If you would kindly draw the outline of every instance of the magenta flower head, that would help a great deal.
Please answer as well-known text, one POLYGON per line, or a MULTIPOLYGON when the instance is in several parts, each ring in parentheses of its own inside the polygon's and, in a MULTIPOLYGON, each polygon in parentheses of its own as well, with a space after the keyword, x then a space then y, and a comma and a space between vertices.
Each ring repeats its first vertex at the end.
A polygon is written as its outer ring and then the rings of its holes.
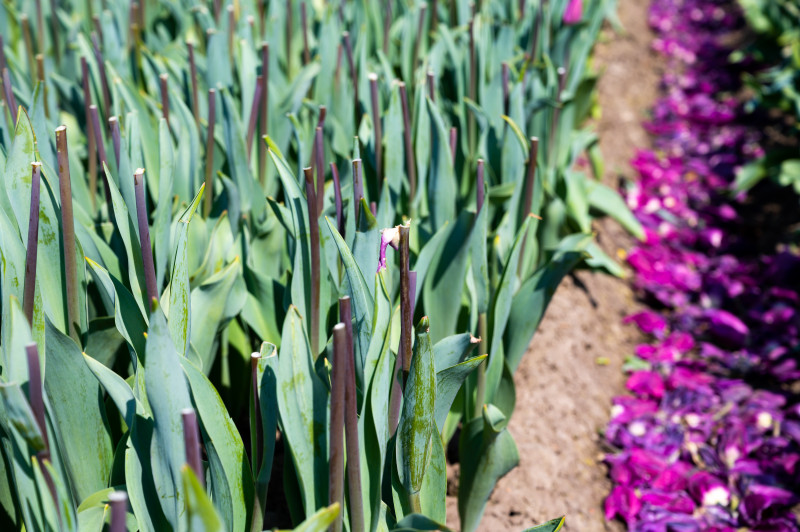
POLYGON ((581 22, 583 11, 583 4, 582 0, 570 0, 565 10, 563 17, 563 23, 567 25, 575 25, 581 22))
MULTIPOLYGON (((391 246, 394 250, 398 250, 400 234, 399 231, 400 225, 394 227, 382 229, 381 232, 381 240, 379 254, 379 263, 377 272, 379 273, 386 268, 386 251, 388 246, 391 246)), ((405 225, 410 226, 410 220, 405 225)))

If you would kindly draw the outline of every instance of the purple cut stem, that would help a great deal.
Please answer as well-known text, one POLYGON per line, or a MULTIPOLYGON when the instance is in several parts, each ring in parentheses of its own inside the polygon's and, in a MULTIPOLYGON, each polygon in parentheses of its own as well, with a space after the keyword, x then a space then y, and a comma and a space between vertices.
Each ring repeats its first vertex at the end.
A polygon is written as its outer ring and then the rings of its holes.
POLYGON ((107 75, 104 61, 100 49, 97 37, 94 33, 92 36, 92 41, 101 84, 103 98, 104 110, 107 116, 111 114, 111 101, 107 75))
POLYGON ((392 0, 385 0, 385 14, 383 24, 383 52, 388 55, 389 36, 390 32, 392 17, 392 0))
POLYGON ((255 352, 251 354, 251 388, 253 400, 251 406, 255 423, 251 424, 253 434, 251 434, 251 454, 252 470, 255 476, 257 476, 261 459, 260 457, 261 451, 261 446, 260 441, 262 431, 259 404, 258 381, 258 364, 261 357, 260 353, 255 352))
MULTIPOLYGON (((470 99, 477 104, 476 88, 477 82, 477 72, 475 52, 474 22, 475 12, 475 7, 473 3, 472 10, 472 16, 469 21, 468 25, 469 41, 469 78, 468 95, 470 99)), ((468 119, 468 137, 470 149, 475 146, 475 116, 470 112, 468 119)))
POLYGON ((458 131, 456 127, 451 127, 450 132, 449 141, 449 145, 451 154, 451 158, 453 166, 455 167, 456 161, 456 157, 457 139, 458 131))
POLYGON ((165 72, 159 75, 160 86, 160 90, 162 107, 162 113, 163 117, 166 121, 168 129, 170 125, 169 113, 170 114, 169 104, 168 81, 168 76, 165 72))
MULTIPOLYGON (((29 71, 33 79, 34 77, 34 51, 30 27, 29 17, 23 13, 19 18, 23 35, 23 39, 29 71)), ((35 82, 35 79, 31 80, 35 82)))
POLYGON ((186 43, 188 51, 188 56, 190 69, 190 73, 192 97, 192 110, 195 121, 198 128, 200 127, 199 104, 199 98, 197 78, 197 72, 195 60, 194 47, 193 43, 187 41, 186 43))
POLYGON ((306 2, 301 2, 301 21, 303 36, 304 51, 303 52, 304 61, 304 65, 307 65, 311 60, 308 38, 307 15, 306 2))
POLYGON ((335 207, 336 211, 337 227, 338 231, 343 238, 345 238, 345 227, 343 215, 343 210, 341 188, 338 170, 334 162, 330 162, 330 166, 333 177, 334 183, 335 207))
POLYGON ((334 76, 334 82, 338 89, 341 66, 343 52, 343 48, 342 43, 339 43, 337 47, 337 58, 335 71, 334 76))
POLYGON ((234 6, 229 4, 226 9, 228 14, 228 42, 229 60, 235 68, 234 53, 234 37, 236 30, 236 22, 234 6))
POLYGON ((84 94, 84 108, 87 127, 88 154, 89 170, 89 190, 93 210, 96 209, 97 167, 97 157, 96 136, 94 132, 90 108, 92 101, 90 87, 89 74, 87 62, 85 57, 80 58, 82 78, 82 86, 84 94))
POLYGON ((509 114, 509 68, 508 63, 504 61, 501 68, 502 85, 503 95, 503 104, 504 114, 507 115, 509 114))
POLYGON ((371 201, 369 205, 370 209, 370 211, 374 217, 377 213, 377 205, 375 201, 371 201))
POLYGON ((358 227, 360 210, 360 202, 364 195, 362 173, 362 160, 360 159, 354 159, 352 163, 353 175, 354 203, 354 211, 356 227, 358 227))
POLYGON ((8 68, 3 68, 2 76, 4 95, 15 126, 16 124, 18 110, 18 106, 14 95, 10 79, 8 68))
POLYGON ((62 219, 62 226, 64 257, 67 304, 67 315, 69 335, 80 345, 80 311, 78 295, 78 284, 75 233, 67 141, 66 125, 56 128, 56 140, 62 219))
POLYGON ((291 75, 291 45, 293 37, 293 11, 292 0, 286 0, 286 70, 288 75, 291 75))
POLYGON ((144 168, 139 168, 133 174, 136 202, 137 214, 140 237, 141 249, 148 301, 148 306, 152 305, 154 299, 158 299, 158 290, 154 267, 146 204, 144 177, 144 168))
POLYGON ((101 175, 104 186, 104 189, 107 205, 110 212, 112 209, 112 200, 109 183, 103 167, 108 164, 107 159, 107 155, 102 134, 102 130, 100 127, 99 112, 96 105, 89 105, 89 111, 91 119, 92 129, 95 139, 95 145, 97 149, 97 154, 99 158, 101 175))
POLYGON ((45 116, 48 120, 50 117, 50 113, 48 101, 48 88, 46 82, 46 78, 44 58, 43 54, 37 54, 36 59, 37 73, 38 79, 43 85, 44 106, 45 116))
POLYGON ((354 95, 354 108, 355 128, 358 129, 359 117, 360 114, 359 109, 360 105, 358 91, 358 82, 356 68, 353 55, 349 32, 345 31, 342 35, 344 44, 344 48, 347 58, 351 76, 351 80, 353 85, 354 95))
POLYGON ((410 114, 407 93, 405 83, 401 82, 398 85, 401 99, 404 128, 404 141, 406 160, 406 164, 409 181, 409 203, 413 202, 416 190, 416 165, 411 136, 412 136, 410 114))
POLYGON ((435 101, 435 77, 433 72, 429 71, 427 74, 427 79, 428 91, 431 101, 435 101))
POLYGON ((213 173, 214 145, 214 133, 216 114, 216 90, 212 88, 208 90, 208 121, 206 151, 205 186, 204 216, 207 219, 211 212, 213 197, 213 187, 212 183, 213 173))
POLYGON ((484 201, 485 188, 484 181, 484 163, 483 159, 478 159, 477 163, 476 180, 476 213, 479 213, 481 211, 484 201))
POLYGON ((213 8, 214 10, 214 17, 216 24, 217 22, 218 24, 221 11, 222 1, 220 0, 214 0, 213 8))
POLYGON ((399 240, 400 262, 401 269, 400 274, 401 321, 401 352, 400 354, 403 366, 404 375, 408 373, 410 369, 412 353, 413 315, 411 300, 411 290, 409 274, 409 227, 402 224, 399 228, 399 240))
POLYGON ((93 25, 95 33, 97 33, 99 39, 99 43, 104 46, 104 34, 102 28, 101 21, 99 15, 94 15, 92 18, 93 25))
POLYGON ((414 75, 417 67, 420 43, 424 37, 423 33, 425 16, 427 9, 427 3, 424 2, 419 5, 419 13, 417 31, 416 37, 414 41, 411 69, 412 80, 416 79, 414 75))
MULTIPOLYGON (((339 323, 333 327, 333 359, 331 375, 330 439, 329 446, 330 455, 329 472, 329 504, 339 503, 341 509, 344 504, 344 452, 345 370, 347 350, 347 334, 344 323, 339 323)), ((342 532, 342 516, 343 512, 339 512, 331 528, 332 532, 342 532)))
POLYGON ((263 187, 265 181, 267 152, 266 145, 264 138, 268 133, 268 112, 269 90, 269 45, 263 42, 261 51, 262 61, 262 69, 263 85, 261 109, 260 124, 260 134, 261 138, 258 140, 259 150, 259 180, 263 187))
POLYGON ((62 33, 59 29, 58 25, 57 8, 57 0, 50 0, 51 11, 51 15, 50 19, 51 23, 51 32, 53 49, 56 62, 57 65, 60 65, 60 50, 58 38, 62 33))
POLYGON ((45 51, 45 34, 47 30, 45 27, 41 0, 36 0, 35 2, 37 23, 37 38, 38 52, 43 54, 45 51))
POLYGON ((33 326, 33 312, 35 292, 35 283, 37 267, 38 247, 38 233, 40 206, 40 182, 41 162, 32 162, 31 196, 27 243, 26 258, 26 263, 23 298, 23 307, 24 313, 29 324, 33 326))
POLYGON ((530 143, 528 165, 526 176, 523 211, 521 220, 524 221, 524 219, 531 212, 533 195, 537 167, 539 138, 535 137, 530 137, 530 143))
POLYGON ((376 74, 370 74, 369 76, 371 103, 373 118, 375 156, 376 179, 378 193, 379 197, 381 192, 383 182, 382 161, 382 131, 380 115, 378 87, 378 79, 376 74))
POLYGON ((29 402, 42 435, 46 452, 49 453, 49 441, 45 417, 45 406, 43 400, 43 396, 42 379, 38 347, 36 343, 30 343, 25 346, 27 358, 27 362, 29 377, 28 388, 29 402))
POLYGON ((186 408, 181 411, 184 433, 184 438, 186 461, 196 476, 201 486, 205 486, 205 477, 203 473, 201 458, 201 453, 199 437, 199 429, 195 410, 191 408, 186 408))
POLYGON ((117 169, 119 172, 120 158, 121 138, 118 117, 113 116, 108 119, 109 128, 111 133, 112 142, 116 161, 117 165, 117 169))
POLYGON ((320 308, 320 257, 319 224, 318 213, 316 213, 316 201, 312 171, 310 167, 304 168, 306 195, 309 219, 311 272, 311 298, 309 314, 310 338, 312 353, 315 361, 319 353, 319 330, 320 308))
POLYGON ((345 413, 345 434, 347 459, 346 464, 348 482, 350 530, 354 532, 364 532, 364 517, 360 468, 360 447, 359 442, 355 370, 351 302, 349 297, 344 297, 339 299, 340 320, 345 326, 347 344, 344 358, 345 413))
POLYGON ((315 141, 314 145, 316 164, 315 163, 316 175, 316 194, 317 216, 322 214, 324 207, 324 184, 325 180, 324 169, 324 147, 323 130, 322 126, 317 126, 315 132, 315 141))
POLYGON ((256 125, 259 113, 263 86, 263 75, 258 75, 256 81, 253 102, 252 102, 250 115, 248 123, 247 138, 247 148, 248 160, 251 160, 252 148, 256 125))
MULTIPOLYGON (((122 491, 115 491, 109 494, 108 498, 111 508, 111 523, 110 532, 126 532, 127 528, 126 523, 126 516, 128 505, 128 497, 126 492, 122 491)), ((202 484, 203 480, 199 479, 202 484)))

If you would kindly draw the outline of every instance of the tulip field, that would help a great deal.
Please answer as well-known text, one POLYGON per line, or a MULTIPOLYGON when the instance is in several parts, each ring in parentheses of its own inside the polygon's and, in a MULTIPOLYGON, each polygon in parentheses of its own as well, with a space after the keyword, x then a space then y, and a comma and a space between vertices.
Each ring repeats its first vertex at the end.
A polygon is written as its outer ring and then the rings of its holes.
MULTIPOLYGON (((797 125, 800 112, 800 4, 788 0, 651 0, 652 51, 663 58, 661 91, 646 122, 652 144, 640 146, 622 187, 609 181, 595 124, 603 115, 595 46, 624 36, 615 0, 378 0, 8 0, 0 8, 0 531, 340 531, 492 530, 483 517, 503 478, 525 461, 510 425, 515 410, 537 411, 542 405, 517 401, 517 372, 538 355, 530 346, 563 279, 578 271, 625 280, 644 306, 624 319, 643 333, 634 351, 602 354, 625 362, 626 387, 612 402, 607 426, 599 428, 610 487, 604 501, 605 525, 643 531, 799 531, 800 449, 797 205, 800 182, 797 125), (624 231, 630 249, 610 254, 596 231, 605 217, 624 231)), ((534 532, 576 530, 558 505, 519 529, 534 532)))

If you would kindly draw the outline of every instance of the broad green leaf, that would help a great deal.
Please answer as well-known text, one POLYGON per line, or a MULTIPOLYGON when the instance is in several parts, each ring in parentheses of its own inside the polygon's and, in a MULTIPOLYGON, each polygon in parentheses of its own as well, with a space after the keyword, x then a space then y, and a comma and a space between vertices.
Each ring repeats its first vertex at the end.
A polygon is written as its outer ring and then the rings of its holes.
POLYGON ((498 480, 516 466, 519 462, 518 450, 512 437, 505 427, 506 419, 498 409, 490 404, 484 406, 482 418, 475 418, 463 428, 460 445, 460 456, 476 457, 474 459, 462 462, 459 486, 458 506, 462 529, 466 532, 477 530, 485 508, 486 503, 498 480))
POLYGON ((429 321, 424 317, 417 326, 417 339, 404 394, 403 410, 397 432, 397 445, 396 449, 397 467, 400 481, 409 496, 413 497, 419 494, 432 451, 432 438, 436 437, 434 411, 436 388, 436 379, 433 361, 433 352, 429 330, 429 321))
POLYGON ((392 529, 395 532, 430 531, 452 532, 446 526, 431 519, 428 516, 420 514, 411 514, 406 516, 395 525, 392 529))
POLYGON ((86 364, 89 369, 94 375, 116 406, 128 427, 132 426, 137 410, 141 411, 143 407, 137 407, 137 403, 132 390, 128 384, 118 375, 113 371, 84 352, 83 357, 86 364))
POLYGON ((640 240, 645 240, 644 230, 641 224, 635 217, 619 194, 609 187, 600 182, 587 182, 588 195, 587 199, 591 208, 596 209, 612 217, 616 220, 628 231, 640 240))
POLYGON ((79 501, 107 485, 113 457, 113 450, 99 383, 84 361, 80 350, 73 340, 48 323, 46 355, 48 369, 44 382, 49 404, 49 413, 55 427, 57 438, 53 444, 57 444, 64 460, 70 480, 70 487, 79 501))
POLYGON ((298 527, 294 528, 292 532, 323 532, 328 529, 339 514, 340 508, 338 503, 335 503, 327 507, 322 508, 302 522, 298 527))
POLYGON ((428 113, 430 117, 431 129, 431 163, 428 177, 427 190, 430 203, 431 224, 434 229, 440 227, 447 221, 454 219, 456 215, 457 188, 449 144, 449 138, 439 111, 434 103, 430 98, 426 98, 428 113))
POLYGON ((440 433, 443 429, 445 420, 457 393, 465 380, 487 357, 487 355, 477 356, 438 371, 436 374, 436 386, 435 419, 437 428, 440 433))
POLYGON ((301 318, 295 307, 290 307, 284 324, 279 358, 269 357, 268 361, 274 366, 277 377, 278 402, 281 432, 285 437, 295 469, 306 516, 327 502, 327 483, 315 480, 327 477, 328 459, 327 423, 329 418, 328 397, 327 391, 315 372, 309 344, 301 318))
POLYGON ((535 526, 528 529, 524 532, 559 532, 562 528, 565 522, 565 517, 555 519, 551 520, 541 525, 535 526))
POLYGON ((162 499, 162 507, 167 518, 174 529, 180 529, 181 515, 185 512, 186 503, 181 470, 186 461, 181 410, 192 407, 187 382, 181 367, 182 356, 176 351, 168 330, 166 320, 161 309, 156 308, 150 316, 150 326, 146 343, 146 360, 144 370, 147 398, 153 412, 153 451, 160 459, 153 462, 155 484, 162 499), (164 470, 158 471, 163 464, 164 470))
POLYGON ((191 336, 190 294, 188 242, 188 226, 203 196, 205 184, 203 184, 190 205, 183 213, 179 219, 174 256, 172 263, 172 270, 169 287, 169 305, 168 309, 170 334, 177 350, 181 355, 187 353, 191 336))

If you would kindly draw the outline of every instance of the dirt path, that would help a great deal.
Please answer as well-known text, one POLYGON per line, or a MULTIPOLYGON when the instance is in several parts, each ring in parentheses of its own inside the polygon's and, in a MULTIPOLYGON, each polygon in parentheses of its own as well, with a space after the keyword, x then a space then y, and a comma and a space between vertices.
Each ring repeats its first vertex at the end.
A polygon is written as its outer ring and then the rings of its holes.
MULTIPOLYGON (((509 425, 521 455, 520 465, 499 482, 487 506, 481 529, 488 531, 518 531, 560 515, 567 515, 565 530, 587 532, 623 529, 618 523, 605 523, 601 503, 610 488, 605 468, 600 461, 599 433, 607 422, 612 397, 623 391, 624 377, 620 369, 625 356, 632 353, 637 337, 634 327, 622 326, 622 318, 638 308, 627 282, 604 275, 580 272, 560 285, 547 314, 516 375, 517 407, 509 425)), ((619 0, 619 17, 625 30, 622 35, 606 30, 597 51, 595 66, 603 72, 598 90, 603 115, 597 126, 605 162, 607 183, 616 187, 619 176, 631 177, 630 161, 636 148, 646 146, 649 138, 640 124, 656 94, 659 75, 657 58, 649 51, 651 35, 647 26, 647 2, 640 0, 619 0)), ((607 252, 614 254, 631 246, 629 237, 614 223, 603 220, 597 227, 599 241, 607 252)), ((456 528, 458 521, 455 497, 448 501, 448 525, 456 528)))

